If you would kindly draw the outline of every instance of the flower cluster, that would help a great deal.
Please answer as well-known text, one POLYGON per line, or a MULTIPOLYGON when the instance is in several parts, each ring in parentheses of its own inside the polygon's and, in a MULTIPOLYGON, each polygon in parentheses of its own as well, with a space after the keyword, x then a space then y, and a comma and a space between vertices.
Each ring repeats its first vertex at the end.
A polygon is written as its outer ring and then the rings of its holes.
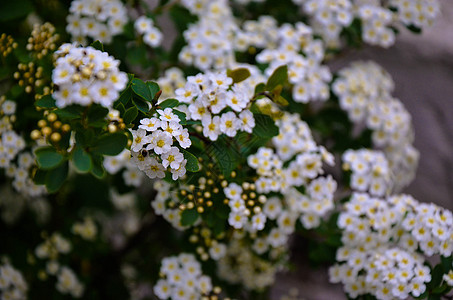
POLYGON ((30 176, 32 168, 36 166, 33 155, 29 152, 22 152, 26 147, 25 141, 13 128, 13 124, 16 119, 16 102, 10 100, 6 100, 5 97, 1 97, 0 102, 0 167, 5 169, 5 175, 10 178, 14 178, 12 184, 15 190, 25 196, 34 197, 40 196, 46 193, 46 189, 42 186, 39 186, 34 183, 30 176))
POLYGON ((143 39, 144 43, 151 47, 157 47, 161 44, 162 40, 162 34, 160 30, 156 27, 154 26, 153 21, 145 16, 141 16, 135 21, 134 26, 136 30, 139 34, 143 35, 143 39))
POLYGON ((255 185, 245 182, 240 186, 236 183, 231 183, 226 187, 224 189, 225 196, 229 199, 228 204, 231 210, 228 220, 229 225, 237 229, 245 228, 248 232, 254 232, 263 230, 267 220, 266 216, 262 211, 261 204, 265 203, 267 199, 262 195, 257 195, 255 192, 255 185))
POLYGON ((59 38, 59 35, 55 33, 55 27, 50 23, 47 22, 42 25, 35 24, 32 32, 27 44, 26 48, 37 56, 38 59, 40 59, 48 54, 53 52, 56 48, 56 42, 59 38))
POLYGON ((163 258, 160 273, 163 278, 158 280, 154 288, 154 292, 158 298, 163 300, 166 299, 180 300, 187 299, 201 299, 208 296, 212 293, 218 292, 220 289, 214 289, 211 278, 203 274, 200 263, 195 258, 192 254, 182 253, 177 256, 163 258))
POLYGON ((83 222, 78 222, 73 225, 72 228, 73 233, 81 236, 83 239, 91 241, 95 239, 97 234, 97 228, 95 223, 92 218, 86 217, 83 222))
POLYGON ((126 73, 119 71, 118 67, 119 61, 110 56, 105 52, 100 51, 90 47, 76 47, 70 44, 64 44, 55 52, 56 58, 56 65, 52 73, 52 81, 56 87, 53 96, 56 100, 56 105, 61 108, 73 104, 78 104, 83 106, 87 106, 93 103, 97 103, 105 107, 110 108, 115 100, 119 97, 119 92, 124 89, 128 80, 126 73))
MULTIPOLYGON (((269 286, 274 283, 277 271, 282 270, 282 265, 269 262, 269 261, 261 258, 252 252, 241 239, 233 239, 229 244, 225 256, 217 262, 218 273, 219 277, 228 282, 234 284, 243 284, 246 289, 251 290, 261 290, 269 286)), ((278 256, 277 250, 274 254, 274 256, 278 256)))
POLYGON ((226 0, 206 1, 208 0, 198 1, 196 5, 193 0, 183 0, 182 4, 193 13, 199 17, 198 23, 190 24, 188 29, 184 32, 184 36, 188 44, 180 51, 179 56, 180 61, 187 64, 192 64, 201 70, 205 71, 211 69, 224 69, 230 67, 234 60, 234 52, 230 41, 233 33, 237 28, 231 9, 226 0))
POLYGON ((365 149, 361 149, 359 150, 347 150, 342 157, 344 170, 352 172, 350 182, 351 188, 357 191, 371 193, 369 195, 381 197, 389 194, 392 190, 392 175, 387 160, 382 152, 365 149))
POLYGON ((71 34, 73 41, 76 41, 82 44, 86 43, 86 37, 90 37, 94 40, 98 40, 106 44, 111 43, 113 36, 117 35, 123 32, 123 28, 128 20, 126 8, 120 0, 75 0, 71 2, 70 13, 67 17, 67 22, 66 31, 71 34))
POLYGON ((179 117, 172 108, 165 108, 164 110, 158 109, 153 117, 141 119, 137 130, 132 130, 133 140, 131 148, 131 152, 133 160, 140 170, 144 171, 150 178, 164 178, 166 169, 169 167, 174 181, 185 175, 186 171, 185 167, 187 162, 179 148, 172 145, 176 139, 180 147, 187 148, 191 146, 188 130, 181 125, 179 117))
POLYGON ((0 55, 3 57, 7 57, 13 50, 13 49, 17 48, 18 45, 11 36, 6 34, 7 33, 2 33, 0 36, 0 55))
POLYGON ((184 87, 186 83, 186 79, 182 70, 176 67, 173 67, 166 70, 163 75, 158 78, 157 82, 159 86, 162 91, 161 99, 175 98, 175 90, 184 87))
POLYGON ((187 119, 192 120, 201 120, 203 131, 203 135, 214 142, 221 134, 225 134, 230 137, 234 137, 238 131, 243 131, 251 133, 255 125, 255 121, 253 115, 248 108, 250 105, 250 97, 246 88, 233 82, 232 78, 228 77, 224 71, 220 73, 214 73, 198 74, 195 76, 189 76, 185 87, 176 90, 176 98, 181 102, 187 104, 187 108, 183 110, 187 115, 187 119))
POLYGON ((389 0, 389 5, 397 9, 397 15, 400 22, 407 26, 414 26, 418 28, 424 28, 432 25, 434 21, 440 12, 440 5, 438 0, 415 0, 411 1, 403 0, 389 0))
POLYGON ((342 282, 345 286, 345 290, 353 297, 368 293, 375 295, 379 299, 406 299, 410 293, 415 297, 423 293, 426 288, 426 283, 431 280, 430 270, 425 266, 423 257, 416 252, 418 248, 423 255, 430 256, 440 254, 447 257, 453 253, 453 246, 450 240, 453 235, 453 217, 452 213, 433 204, 426 204, 418 202, 408 195, 401 195, 389 196, 384 200, 370 197, 368 194, 354 193, 351 199, 345 206, 345 211, 339 214, 338 225, 343 231, 342 236, 343 247, 339 248, 337 252, 337 259, 340 263, 330 269, 331 282, 342 282))
POLYGON ((311 24, 316 33, 320 34, 329 46, 338 47, 341 43, 340 36, 344 30, 351 26, 354 19, 358 19, 362 25, 362 38, 364 42, 374 45, 378 45, 384 47, 388 47, 394 44, 395 40, 395 35, 394 28, 400 24, 408 26, 413 26, 420 30, 432 24, 434 19, 440 12, 438 0, 419 0, 413 1, 403 0, 379 1, 345 0, 338 1, 326 0, 293 0, 293 2, 302 6, 305 13, 312 17, 311 24))
POLYGON ((8 262, 4 262, 4 263, 0 265, 0 294, 3 300, 4 299, 19 300, 26 299, 26 295, 28 288, 28 286, 22 274, 17 270, 8 262))
POLYGON ((339 99, 340 107, 347 112, 351 120, 357 124, 365 123, 367 127, 373 131, 372 140, 375 146, 381 148, 389 162, 391 169, 395 176, 395 190, 400 190, 413 180, 418 162, 418 152, 412 145, 414 135, 410 115, 399 100, 391 96, 394 86, 393 80, 387 72, 374 62, 355 62, 352 66, 341 70, 333 84, 332 89, 339 99))
POLYGON ((63 294, 69 294, 75 298, 80 298, 84 292, 84 287, 77 277, 73 270, 66 266, 62 266, 58 260, 60 254, 68 254, 72 248, 71 243, 65 238, 58 233, 53 233, 51 236, 46 238, 44 242, 38 245, 35 250, 36 257, 43 259, 48 259, 45 272, 42 272, 39 276, 44 280, 48 278, 48 276, 56 276, 57 278, 56 289, 63 294))
MULTIPOLYGON (((264 50, 259 53, 256 57, 257 63, 262 63, 269 64, 269 67, 265 70, 265 74, 270 76, 274 70, 283 65, 288 65, 288 70, 289 82, 294 85, 292 90, 292 94, 294 101, 304 103, 314 100, 321 100, 326 101, 329 97, 329 90, 328 83, 332 78, 329 68, 322 64, 325 55, 324 48, 322 41, 314 39, 311 28, 302 23, 296 23, 295 25, 285 24, 277 28, 275 21, 271 21, 267 19, 261 19, 255 24, 247 23, 249 31, 246 34, 248 40, 255 41, 265 34, 261 33, 265 31, 269 38, 264 50), (251 35, 250 39, 247 35, 251 35), (265 26, 272 26, 269 28, 265 26)), ((262 40, 255 46, 261 46, 262 40)))
POLYGON ((123 170, 122 175, 125 185, 137 187, 141 185, 144 178, 144 174, 137 167, 137 166, 131 158, 131 151, 126 149, 119 154, 115 156, 111 156, 105 157, 103 164, 104 168, 108 173, 113 175, 118 173, 123 170))

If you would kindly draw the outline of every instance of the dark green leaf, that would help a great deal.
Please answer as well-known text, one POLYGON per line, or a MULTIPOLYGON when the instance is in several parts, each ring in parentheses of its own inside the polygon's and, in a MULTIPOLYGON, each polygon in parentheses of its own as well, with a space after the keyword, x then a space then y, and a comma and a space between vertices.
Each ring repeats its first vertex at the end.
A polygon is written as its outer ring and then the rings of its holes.
POLYGON ((138 114, 138 111, 136 106, 133 106, 126 111, 123 116, 123 120, 125 124, 129 124, 133 121, 134 121, 138 114))
POLYGON ((103 157, 99 155, 92 157, 92 167, 91 172, 95 177, 99 178, 103 178, 105 174, 105 170, 103 166, 103 157))
POLYGON ((103 52, 104 50, 103 44, 98 40, 94 41, 93 44, 92 42, 90 46, 94 48, 103 52))
POLYGON ((56 102, 54 98, 50 95, 45 95, 40 99, 35 102, 35 104, 37 107, 46 108, 55 108, 56 106, 56 102))
POLYGON ((185 209, 181 214, 181 225, 184 226, 190 226, 194 224, 197 220, 199 216, 199 214, 196 209, 185 209))
POLYGON ((20 1, 0 1, 0 22, 4 22, 9 21, 27 16, 28 14, 34 10, 34 8, 32 2, 28 0, 22 0, 20 1))
POLYGON ((259 137, 264 138, 271 138, 279 134, 279 130, 272 118, 266 115, 260 114, 254 114, 255 124, 255 126, 253 130, 253 134, 259 137))
POLYGON ((133 92, 131 88, 129 87, 123 91, 120 96, 116 103, 118 103, 116 107, 120 104, 123 104, 123 106, 126 106, 128 102, 132 99, 133 92))
POLYGON ((71 120, 75 119, 80 118, 83 112, 84 108, 80 106, 76 105, 72 105, 61 109, 58 109, 54 112, 62 119, 71 120))
POLYGON ((267 86, 263 83, 258 83, 260 84, 256 85, 255 90, 255 95, 261 93, 265 91, 266 87, 267 86))
POLYGON ((88 172, 91 168, 92 166, 91 159, 90 155, 86 152, 84 151, 82 147, 76 146, 74 150, 73 157, 74 166, 75 166, 78 171, 83 172, 88 172))
POLYGON ((45 184, 47 188, 48 192, 53 193, 59 190, 61 186, 62 186, 68 175, 68 163, 66 160, 66 162, 62 164, 56 168, 49 171, 46 176, 46 180, 45 184))
POLYGON ((152 97, 151 99, 155 100, 155 97, 160 90, 159 85, 157 83, 150 81, 146 81, 146 85, 147 85, 149 90, 150 90, 152 97))
POLYGON ((250 71, 246 68, 238 68, 236 69, 227 71, 227 76, 233 79, 233 83, 238 83, 243 81, 247 79, 251 75, 250 71))
POLYGON ((450 269, 451 270, 452 270, 453 258, 453 256, 447 257, 441 256, 441 265, 442 263, 444 273, 448 273, 450 269))
POLYGON ((118 154, 125 149, 128 140, 126 134, 119 132, 116 133, 106 134, 100 137, 96 142, 94 146, 91 150, 92 153, 95 154, 113 156, 118 154))
POLYGON ((175 110, 174 108, 173 113, 175 114, 179 117, 180 121, 179 123, 182 125, 186 125, 186 115, 185 113, 178 110, 175 110))
POLYGON ((34 173, 33 179, 34 183, 40 185, 44 185, 46 181, 47 171, 41 169, 37 169, 35 175, 34 173))
POLYGON ((89 110, 87 115, 88 119, 89 125, 95 127, 101 127, 107 124, 107 120, 105 119, 109 111, 108 109, 102 106, 98 105, 92 105, 89 110))
POLYGON ((172 108, 179 105, 179 101, 175 99, 167 99, 159 104, 159 107, 163 109, 168 108, 172 108))
POLYGON ((46 147, 42 148, 39 148, 35 150, 36 159, 39 167, 42 169, 46 170, 54 168, 60 164, 64 159, 64 156, 56 151, 56 149, 52 147, 46 147))
POLYGON ((136 94, 146 101, 151 102, 154 98, 155 94, 159 91, 159 87, 156 83, 148 81, 146 83, 141 80, 135 77, 132 81, 132 89, 134 92, 136 94))
POLYGON ((428 283, 429 288, 432 289, 433 289, 439 286, 442 280, 443 274, 444 274, 442 265, 440 264, 439 264, 435 266, 431 273, 432 277, 431 282, 428 283))
POLYGON ((149 107, 148 103, 144 101, 137 98, 134 98, 132 101, 134 105, 135 105, 137 109, 146 114, 149 112, 149 107))
POLYGON ((288 79, 288 70, 286 65, 277 68, 272 74, 269 78, 266 84, 266 90, 271 91, 275 89, 278 85, 280 85, 284 86, 288 79))
POLYGON ((192 172, 198 172, 200 169, 198 162, 198 159, 191 153, 183 149, 182 148, 182 152, 183 154, 185 159, 187 159, 186 170, 192 172))

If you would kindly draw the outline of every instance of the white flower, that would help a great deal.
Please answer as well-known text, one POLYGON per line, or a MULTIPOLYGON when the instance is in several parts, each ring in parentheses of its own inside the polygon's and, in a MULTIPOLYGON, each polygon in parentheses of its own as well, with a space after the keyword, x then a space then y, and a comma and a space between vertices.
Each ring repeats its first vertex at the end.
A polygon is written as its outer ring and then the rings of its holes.
POLYGON ((144 35, 143 40, 145 43, 146 44, 152 47, 156 47, 160 45, 162 40, 162 34, 156 27, 152 27, 152 28, 145 32, 144 35))
POLYGON ((180 121, 179 117, 175 114, 174 114, 172 109, 170 108, 165 108, 164 110, 158 109, 157 112, 158 112, 160 116, 160 120, 170 122, 175 122, 179 123, 180 121))
POLYGON ((240 199, 243 191, 242 188, 242 187, 235 183, 231 183, 226 187, 224 188, 224 192, 227 198, 234 200, 235 199, 240 199))
POLYGON ((245 215, 243 213, 237 212, 230 212, 229 216, 228 221, 229 224, 236 229, 240 229, 244 226, 247 219, 245 215))
POLYGON ((178 169, 181 163, 184 159, 184 158, 183 154, 178 151, 180 150, 176 147, 171 147, 171 150, 161 155, 162 160, 162 164, 166 169, 169 165, 172 169, 178 169))
POLYGON ((166 168, 164 168, 162 164, 157 161, 154 157, 150 157, 147 162, 147 164, 144 170, 146 175, 151 178, 164 178, 165 176, 165 172, 166 168))
POLYGON ((233 112, 228 112, 223 114, 222 115, 220 121, 220 130, 228 136, 233 138, 236 134, 236 133, 240 126, 240 121, 233 112))
POLYGON ((243 110, 239 115, 239 119, 241 122, 240 129, 243 131, 250 133, 252 133, 253 129, 255 126, 255 120, 252 113, 248 110, 243 110))
POLYGON ((210 249, 209 247, 209 254, 212 259, 217 260, 225 256, 226 252, 226 246, 223 244, 219 243, 215 243, 210 249))
POLYGON ((163 132, 159 130, 156 130, 151 136, 151 141, 149 145, 148 145, 146 149, 149 150, 153 150, 157 154, 162 154, 167 152, 170 151, 173 140, 172 136, 167 132, 163 132))
POLYGON ((220 118, 219 116, 215 116, 211 118, 211 116, 205 116, 202 120, 203 130, 203 134, 211 140, 216 141, 218 137, 221 133, 220 128, 220 118))
POLYGON ((265 229, 264 228, 266 221, 266 216, 262 213, 260 213, 253 216, 251 222, 252 220, 252 229, 255 230, 259 231, 263 229, 265 229))
POLYGON ((139 130, 133 130, 131 131, 133 136, 133 142, 131 146, 131 150, 135 152, 139 152, 143 147, 145 144, 150 143, 150 139, 149 136, 145 135, 147 134, 145 130, 141 129, 137 129, 139 130))
POLYGON ((186 173, 186 168, 185 168, 187 161, 185 158, 180 164, 178 169, 171 169, 172 177, 173 180, 176 180, 181 177, 185 175, 186 173))
POLYGON ((183 129, 181 134, 177 137, 176 138, 176 139, 181 147, 185 149, 191 146, 191 141, 189 137, 189 134, 187 129, 183 129))
POLYGON ((144 118, 140 120, 140 123, 139 128, 148 131, 152 132, 158 129, 161 125, 161 121, 155 117, 151 117, 153 118, 144 118))
POLYGON ((153 21, 145 16, 141 16, 135 21, 134 26, 135 29, 138 33, 143 34, 150 30, 153 26, 153 21))

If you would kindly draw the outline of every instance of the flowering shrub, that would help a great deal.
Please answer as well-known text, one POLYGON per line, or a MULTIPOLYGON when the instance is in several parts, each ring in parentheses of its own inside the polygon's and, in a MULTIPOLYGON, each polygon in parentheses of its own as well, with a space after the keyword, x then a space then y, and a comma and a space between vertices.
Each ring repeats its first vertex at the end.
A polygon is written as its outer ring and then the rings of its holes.
POLYGON ((401 192, 415 177, 419 154, 413 145, 414 135, 410 113, 392 94, 396 83, 384 69, 374 62, 358 61, 334 73, 326 63, 343 51, 366 44, 390 48, 397 40, 398 31, 407 29, 418 33, 433 23, 441 9, 437 0, 285 0, 280 2, 260 0, 227 0, 135 1, 103 0, 43 1, 23 0, 0 5, 0 26, 4 32, 0 37, 0 173, 1 181, 0 214, 2 245, 0 252, 0 298, 5 299, 83 298, 98 299, 267 299, 279 272, 286 270, 291 262, 291 238, 303 236, 311 263, 327 266, 331 283, 340 283, 350 299, 437 299, 450 293, 453 286, 453 214, 444 208, 421 202, 401 192))

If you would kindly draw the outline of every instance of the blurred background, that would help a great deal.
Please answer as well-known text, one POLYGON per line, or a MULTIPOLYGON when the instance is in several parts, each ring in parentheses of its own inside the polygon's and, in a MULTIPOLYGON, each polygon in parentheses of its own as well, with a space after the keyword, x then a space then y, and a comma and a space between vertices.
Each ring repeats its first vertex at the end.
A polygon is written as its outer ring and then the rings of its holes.
MULTIPOLYGON (((394 96, 400 99, 412 116, 412 120, 415 131, 415 146, 420 152, 420 159, 416 177, 412 183, 404 192, 410 194, 419 201, 428 202, 433 202, 448 209, 453 210, 453 0, 439 0, 441 4, 442 14, 433 26, 427 29, 419 36, 402 30, 395 45, 388 49, 367 47, 360 50, 355 50, 340 58, 330 63, 331 70, 335 71, 357 60, 372 60, 378 63, 391 74, 395 82, 395 89, 394 96)), ((327 268, 321 268, 314 270, 309 266, 303 243, 297 238, 294 242, 292 254, 295 265, 295 271, 280 274, 274 287, 271 299, 282 299, 282 295, 289 295, 292 289, 297 289, 298 297, 293 290, 294 296, 287 299, 328 300, 346 299, 341 286, 328 284, 327 268)))

